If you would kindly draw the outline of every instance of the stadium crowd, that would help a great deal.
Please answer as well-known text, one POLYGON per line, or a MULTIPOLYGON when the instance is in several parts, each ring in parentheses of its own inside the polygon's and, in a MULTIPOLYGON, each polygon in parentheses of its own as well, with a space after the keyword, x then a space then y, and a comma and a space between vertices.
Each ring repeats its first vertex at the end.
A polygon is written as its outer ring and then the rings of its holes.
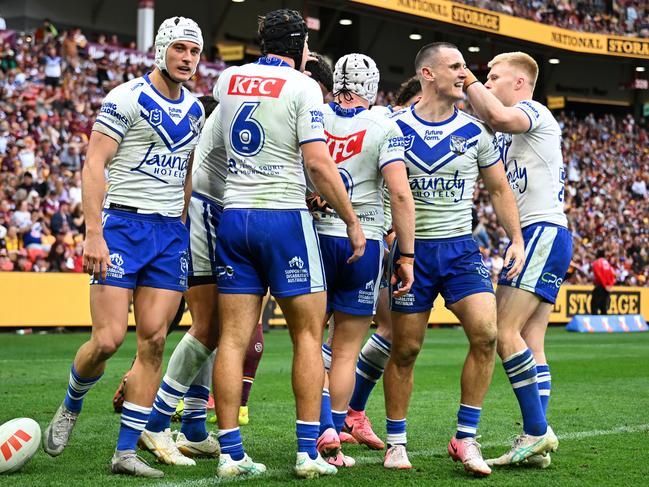
POLYGON ((576 31, 645 37, 649 37, 649 8, 646 1, 630 0, 614 0, 610 1, 596 0, 507 0, 503 1, 489 0, 456 0, 461 3, 539 22, 576 31))
MULTIPOLYGON (((104 96, 114 86, 145 73, 149 68, 145 63, 131 64, 106 56, 95 58, 89 55, 88 41, 79 28, 60 33, 48 22, 32 35, 17 36, 12 43, 3 43, 0 64, 0 271, 81 272, 84 219, 81 206, 81 170, 94 118, 104 96)), ((578 118, 562 112, 558 118, 564 133, 563 151, 566 164, 566 208, 574 238, 574 257, 569 283, 590 283, 592 279, 591 263, 595 260, 595 250, 603 247, 617 272, 618 282, 633 285, 647 285, 649 277, 649 218, 647 214, 649 175, 649 151, 646 120, 636 121, 630 115, 623 118, 611 116, 578 118)), ((485 189, 477 193, 474 215, 474 236, 481 245, 485 261, 495 279, 503 264, 502 257, 507 241, 504 231, 498 224, 485 189)), ((208 94, 216 79, 211 74, 196 75, 189 88, 197 94, 208 94)), ((576 3, 530 2, 506 2, 518 16, 517 8, 537 9, 552 4, 558 10, 560 5, 576 7, 576 3)), ((100 35, 96 41, 108 51, 119 44, 117 38, 100 35)), ((380 91, 376 104, 387 105, 395 102, 393 93, 380 91)), ((478 0, 467 2, 481 6, 492 3, 478 0)))

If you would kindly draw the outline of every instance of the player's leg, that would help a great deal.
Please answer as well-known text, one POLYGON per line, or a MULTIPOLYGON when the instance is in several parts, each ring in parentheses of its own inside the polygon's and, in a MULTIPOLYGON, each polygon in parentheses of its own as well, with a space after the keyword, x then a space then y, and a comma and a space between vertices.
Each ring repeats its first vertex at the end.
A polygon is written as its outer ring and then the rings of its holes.
POLYGON ((270 298, 270 294, 266 294, 263 299, 259 321, 248 347, 244 363, 243 378, 243 384, 241 402, 239 413, 239 425, 247 425, 249 421, 248 401, 250 394, 256 375, 257 370, 263 354, 264 344, 264 338, 262 320, 264 311, 270 298))
POLYGON ((43 435, 43 447, 46 453, 53 456, 59 455, 65 447, 82 407, 84 397, 92 386, 99 380, 104 371, 106 361, 115 353, 123 341, 126 332, 128 319, 128 309, 131 298, 132 291, 126 288, 104 285, 93 285, 90 289, 90 304, 93 326, 90 339, 80 347, 76 354, 70 373, 66 396, 43 435))
MULTIPOLYGON (((553 305, 546 302, 541 302, 533 314, 523 328, 522 335, 525 341, 532 352, 537 366, 537 381, 540 399, 547 420, 547 410, 551 392, 551 374, 544 348, 545 342, 545 336, 547 329, 550 315, 552 311, 553 305)), ((529 465, 538 468, 547 468, 551 462, 550 452, 543 455, 539 454, 530 456, 526 462, 529 465)))
MULTIPOLYGON (((166 371, 156 395, 152 411, 145 429, 142 434, 140 443, 142 447, 152 452, 163 463, 175 465, 196 465, 193 461, 184 457, 177 448, 170 431, 171 416, 175 413, 180 400, 185 396, 185 401, 189 400, 191 412, 186 418, 202 417, 192 407, 201 403, 206 389, 208 395, 211 381, 211 369, 200 377, 207 377, 207 382, 203 384, 192 384, 199 372, 207 363, 216 345, 218 337, 218 321, 214 319, 216 312, 216 285, 210 283, 191 287, 186 293, 192 316, 192 326, 175 348, 170 358, 166 371)), ((206 439, 208 435, 203 422, 190 420, 183 430, 191 441, 200 442, 206 439)))
POLYGON ((217 474, 222 477, 231 477, 239 475, 264 473, 265 469, 263 465, 254 463, 245 453, 238 424, 238 414, 241 397, 245 353, 257 323, 263 295, 245 294, 228 294, 220 293, 218 298, 221 333, 219 344, 219 352, 216 356, 213 374, 215 405, 219 429, 218 436, 221 452, 217 474))
POLYGON ((112 473, 149 477, 160 476, 161 472, 149 467, 135 454, 137 442, 148 420, 161 376, 163 355, 168 325, 176 313, 183 293, 178 290, 141 286, 134 291, 133 301, 136 326, 137 348, 137 356, 129 378, 129 386, 126 391, 116 449, 111 464, 112 473))
POLYGON ((389 306, 389 292, 387 286, 380 289, 376 313, 374 320, 377 325, 377 330, 366 342, 363 346, 358 357, 356 368, 354 388, 350 402, 344 428, 345 432, 350 432, 354 441, 366 445, 370 448, 382 450, 385 446, 383 442, 374 432, 371 424, 365 412, 367 402, 376 384, 381 378, 390 355, 392 336, 392 330, 389 306))
POLYGON ((543 453, 556 448, 556 437, 548 426, 539 395, 536 364, 532 351, 521 335, 523 328, 539 306, 540 298, 530 292, 503 284, 496 291, 498 323, 498 353, 502 360, 504 368, 517 398, 523 419, 523 435, 519 436, 511 450, 498 458, 488 460, 489 465, 500 465, 520 462, 536 453, 543 453))
POLYGON ((461 379, 461 396, 460 405, 457 415, 457 429, 448 446, 449 455, 456 461, 462 461, 466 470, 477 475, 489 475, 491 470, 484 461, 476 437, 483 401, 491 382, 495 360, 497 331, 496 324, 496 305, 494 295, 489 292, 480 292, 465 297, 447 306, 460 320, 469 341, 469 351, 463 367, 461 379))
POLYGON ((296 403, 296 433, 298 444, 298 453, 295 470, 298 476, 315 476, 336 474, 336 468, 326 463, 319 455, 316 448, 320 425, 320 411, 324 381, 324 365, 322 361, 321 349, 326 302, 325 291, 282 298, 276 298, 286 319, 293 344, 292 385, 296 403))
POLYGON ((392 316, 392 348, 390 357, 386 365, 384 377, 384 391, 386 412, 387 448, 384 463, 385 468, 407 469, 412 468, 406 453, 407 440, 406 427, 406 418, 414 380, 414 366, 424 340, 430 308, 421 311, 409 313, 393 311, 392 316))

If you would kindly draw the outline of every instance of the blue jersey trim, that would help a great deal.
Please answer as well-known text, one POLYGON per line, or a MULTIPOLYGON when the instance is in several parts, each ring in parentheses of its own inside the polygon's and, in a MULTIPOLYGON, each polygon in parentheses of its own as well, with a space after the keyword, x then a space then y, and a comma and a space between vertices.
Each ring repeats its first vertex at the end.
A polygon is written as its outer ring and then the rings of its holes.
POLYGON ((271 66, 285 67, 294 68, 290 64, 286 62, 281 59, 271 56, 267 55, 259 58, 258 60, 253 63, 254 64, 264 65, 271 66))
POLYGON ((519 109, 527 116, 527 117, 530 123, 530 125, 528 129, 527 128, 526 133, 530 131, 532 129, 533 125, 532 119, 531 118, 527 112, 520 107, 518 106, 515 107, 519 109))
POLYGON ((438 126, 447 124, 453 121, 457 116, 459 112, 455 106, 452 116, 445 120, 438 122, 433 122, 425 120, 421 118, 417 115, 415 110, 416 104, 413 104, 410 109, 413 116, 416 120, 425 125, 430 126, 438 126))
POLYGON ((309 139, 302 141, 299 142, 300 147, 301 146, 308 143, 317 141, 321 141, 326 143, 326 140, 322 138, 316 138, 312 139, 309 139))
POLYGON ((336 115, 343 117, 351 118, 362 112, 366 110, 366 108, 362 106, 355 107, 351 108, 346 108, 342 107, 334 101, 328 102, 328 104, 336 115))
POLYGON ((390 160, 382 164, 380 167, 381 171, 384 168, 388 165, 395 162, 406 162, 402 159, 400 158, 396 158, 391 160, 390 160))
POLYGON ((191 196, 199 200, 215 206, 222 210, 223 206, 214 200, 209 197, 195 191, 192 191, 191 196))
POLYGON ((487 165, 481 166, 478 167, 481 169, 483 169, 488 168, 496 164, 501 161, 501 158, 498 158, 498 159, 491 163, 487 165))
POLYGON ((173 99, 168 98, 159 92, 155 87, 151 81, 149 77, 149 73, 146 73, 143 77, 154 92, 163 99, 168 102, 174 104, 179 104, 183 102, 184 98, 184 91, 181 85, 181 93, 179 98, 175 100, 173 99))
POLYGON ((117 134, 123 139, 124 138, 124 134, 123 134, 119 131, 107 123, 99 119, 96 119, 95 122, 98 123, 99 123, 107 127, 117 134))

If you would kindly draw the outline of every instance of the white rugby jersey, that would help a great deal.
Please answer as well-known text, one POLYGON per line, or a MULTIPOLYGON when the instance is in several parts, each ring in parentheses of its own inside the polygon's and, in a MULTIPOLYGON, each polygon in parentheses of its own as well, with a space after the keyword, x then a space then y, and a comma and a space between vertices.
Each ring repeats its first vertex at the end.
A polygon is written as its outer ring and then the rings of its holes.
MULTIPOLYGON (((383 210, 383 184, 382 169, 392 162, 403 161, 403 137, 398 127, 382 113, 376 113, 361 107, 346 109, 333 102, 323 106, 325 132, 328 148, 342 178, 354 210, 358 217, 367 238, 381 240, 383 236, 384 217, 383 210)), ((346 226, 340 217, 335 213, 320 213, 320 220, 315 221, 318 233, 332 236, 347 237, 346 226)))
POLYGON ((238 67, 230 67, 221 74, 214 89, 214 97, 220 104, 220 116, 228 161, 228 173, 224 201, 224 208, 295 209, 305 209, 305 182, 300 145, 317 140, 325 141, 321 107, 323 102, 322 93, 316 81, 292 68, 280 59, 265 57, 253 63, 238 67))
POLYGON ((218 105, 207 119, 195 150, 192 175, 192 190, 212 200, 222 207, 227 173, 227 160, 219 115, 220 108, 218 105))
POLYGON ((532 100, 525 100, 514 105, 525 113, 530 121, 530 128, 527 132, 519 134, 497 134, 502 157, 504 162, 508 180, 517 201, 522 227, 539 222, 546 222, 567 227, 567 219, 564 213, 564 194, 565 176, 564 163, 561 150, 561 129, 552 114, 544 105, 532 100))
POLYGON ((475 183, 479 175, 479 169, 488 167, 500 161, 500 156, 496 140, 492 132, 480 121, 457 109, 449 119, 436 123, 425 121, 416 115, 415 104, 396 113, 391 117, 400 128, 404 136, 406 165, 408 170, 410 187, 415 201, 415 237, 424 239, 437 238, 447 238, 471 234, 471 212, 475 183))
POLYGON ((184 204, 184 185, 190 156, 197 142, 204 120, 204 110, 199 101, 183 86, 179 100, 168 100, 154 88, 147 74, 112 89, 104 100, 99 113, 93 126, 93 130, 104 133, 117 141, 120 147, 108 165, 108 189, 105 201, 106 208, 111 202, 138 208, 143 213, 156 213, 167 216, 181 216, 184 204))

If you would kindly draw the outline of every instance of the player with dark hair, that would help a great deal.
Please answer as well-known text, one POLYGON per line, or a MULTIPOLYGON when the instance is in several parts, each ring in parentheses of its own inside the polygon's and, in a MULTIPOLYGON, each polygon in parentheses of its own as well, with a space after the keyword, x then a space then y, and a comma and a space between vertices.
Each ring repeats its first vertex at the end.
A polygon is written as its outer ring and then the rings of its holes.
POLYGON ((262 474, 265 470, 265 465, 253 462, 244 450, 237 419, 240 400, 244 356, 259 315, 263 296, 269 288, 284 313, 294 346, 293 383, 297 411, 296 433, 298 444, 295 471, 300 478, 336 474, 336 468, 323 460, 316 450, 324 372, 320 352, 326 303, 326 286, 315 226, 304 201, 306 188, 302 159, 317 189, 345 223, 351 246, 350 263, 359 259, 364 253, 365 237, 327 148, 323 125, 322 94, 317 83, 302 73, 308 52, 306 24, 298 12, 281 8, 259 19, 259 32, 263 56, 253 63, 229 68, 221 74, 213 93, 221 109, 219 118, 228 159, 228 174, 224 198, 224 208, 215 251, 219 293, 218 302, 221 330, 220 347, 214 367, 214 387, 221 453, 217 474, 222 477, 262 474))

